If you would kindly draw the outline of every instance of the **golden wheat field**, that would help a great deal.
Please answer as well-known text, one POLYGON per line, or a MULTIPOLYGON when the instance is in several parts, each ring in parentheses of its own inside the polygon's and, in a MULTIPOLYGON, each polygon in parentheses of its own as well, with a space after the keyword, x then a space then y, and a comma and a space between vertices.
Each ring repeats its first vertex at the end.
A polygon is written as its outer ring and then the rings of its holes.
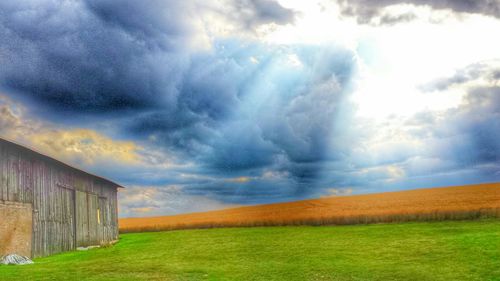
POLYGON ((298 225, 333 225, 367 223, 441 220, 472 219, 482 217, 500 217, 500 183, 483 184, 424 189, 361 195, 333 197, 282 203, 252 206, 198 213, 169 216, 138 218, 126 218, 120 219, 120 232, 126 232, 157 231, 175 229, 244 226, 298 225))

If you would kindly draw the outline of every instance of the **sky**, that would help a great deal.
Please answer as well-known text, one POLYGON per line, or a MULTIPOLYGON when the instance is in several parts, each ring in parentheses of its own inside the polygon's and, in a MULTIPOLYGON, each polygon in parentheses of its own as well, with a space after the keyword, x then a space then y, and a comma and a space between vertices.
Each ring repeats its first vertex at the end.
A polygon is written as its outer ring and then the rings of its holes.
POLYGON ((203 211, 246 205, 417 188, 500 181, 500 2, 496 0, 396 0, 195 0, 187 1, 165 0, 18 0, 0 2, 0 136, 36 149, 63 161, 118 182, 127 187, 119 192, 120 217, 158 216, 203 211))

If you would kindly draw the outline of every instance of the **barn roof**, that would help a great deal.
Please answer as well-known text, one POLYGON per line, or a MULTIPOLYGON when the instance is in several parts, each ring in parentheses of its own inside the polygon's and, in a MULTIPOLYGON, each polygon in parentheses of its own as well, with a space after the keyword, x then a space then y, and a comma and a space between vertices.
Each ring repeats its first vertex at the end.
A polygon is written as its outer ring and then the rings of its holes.
POLYGON ((0 143, 2 142, 16 147, 22 150, 24 150, 35 154, 47 160, 52 161, 69 168, 91 176, 96 178, 104 182, 115 186, 121 188, 125 188, 125 187, 104 177, 96 175, 81 169, 73 166, 62 161, 49 156, 36 150, 36 149, 28 147, 24 145, 19 144, 11 140, 8 140, 3 137, 0 136, 0 143))

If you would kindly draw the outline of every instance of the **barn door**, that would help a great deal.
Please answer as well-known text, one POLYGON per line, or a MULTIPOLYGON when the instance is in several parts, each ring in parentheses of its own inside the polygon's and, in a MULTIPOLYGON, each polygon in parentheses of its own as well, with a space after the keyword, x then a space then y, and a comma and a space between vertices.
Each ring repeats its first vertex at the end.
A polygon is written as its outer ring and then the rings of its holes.
POLYGON ((75 205, 76 213, 76 239, 77 247, 84 246, 88 246, 89 234, 88 211, 87 193, 80 191, 76 191, 76 201, 75 199, 76 207, 75 205))
POLYGON ((103 197, 99 197, 98 221, 99 229, 99 240, 102 244, 106 241, 111 241, 108 237, 108 217, 109 217, 107 198, 103 197))
POLYGON ((76 234, 77 246, 86 246, 97 245, 99 244, 98 233, 98 207, 99 207, 97 195, 84 192, 80 191, 76 191, 76 234))
POLYGON ((97 195, 93 194, 87 194, 88 201, 89 233, 89 245, 99 245, 98 232, 98 199, 97 195))
POLYGON ((59 187, 59 192, 58 199, 60 207, 60 212, 58 212, 57 224, 59 229, 57 231, 61 237, 57 238, 61 241, 54 242, 54 244, 59 246, 56 252, 61 252, 73 250, 75 247, 75 223, 74 212, 75 214, 74 205, 74 190, 61 187, 59 187))

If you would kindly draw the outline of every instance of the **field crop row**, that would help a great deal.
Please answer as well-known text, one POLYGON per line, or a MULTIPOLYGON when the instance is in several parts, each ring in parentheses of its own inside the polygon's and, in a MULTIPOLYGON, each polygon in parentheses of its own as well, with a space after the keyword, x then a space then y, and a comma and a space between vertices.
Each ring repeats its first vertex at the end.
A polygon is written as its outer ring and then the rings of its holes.
POLYGON ((182 215, 144 218, 126 218, 120 220, 120 229, 121 233, 132 232, 158 231, 178 229, 225 227, 270 226, 299 225, 341 225, 396 222, 462 220, 484 218, 500 218, 500 183, 425 189, 339 197, 333 197, 293 202, 244 207, 201 213, 195 213, 182 215))

